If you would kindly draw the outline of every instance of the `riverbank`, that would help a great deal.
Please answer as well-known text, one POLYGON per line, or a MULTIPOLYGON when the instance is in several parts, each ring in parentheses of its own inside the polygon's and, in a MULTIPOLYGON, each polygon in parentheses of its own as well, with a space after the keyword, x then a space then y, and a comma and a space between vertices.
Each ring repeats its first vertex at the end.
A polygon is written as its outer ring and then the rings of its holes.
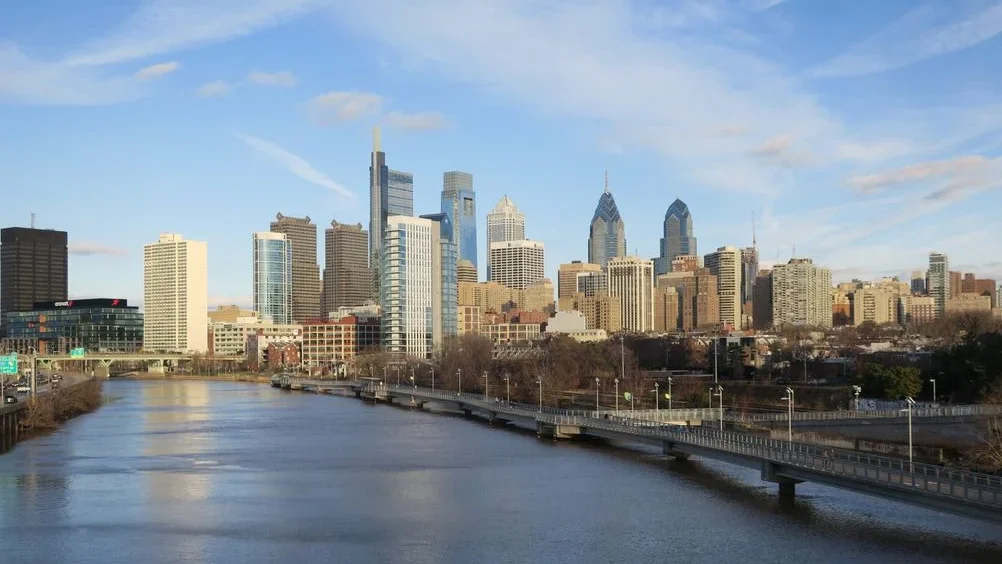
POLYGON ((97 379, 90 379, 47 394, 38 395, 34 400, 29 402, 20 421, 21 435, 21 441, 41 433, 52 431, 70 419, 96 410, 102 404, 102 382, 97 379))
POLYGON ((132 372, 113 377, 117 379, 138 380, 205 381, 214 381, 260 383, 270 383, 270 376, 250 373, 231 373, 207 375, 199 374, 158 373, 142 372, 132 372))

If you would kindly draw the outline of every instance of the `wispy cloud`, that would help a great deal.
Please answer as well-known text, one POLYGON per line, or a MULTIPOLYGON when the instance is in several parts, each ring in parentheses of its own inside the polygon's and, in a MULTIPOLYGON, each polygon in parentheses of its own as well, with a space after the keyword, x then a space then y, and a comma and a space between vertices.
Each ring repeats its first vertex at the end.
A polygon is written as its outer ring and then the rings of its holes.
POLYGON ((383 118, 386 124, 392 127, 412 131, 424 131, 442 129, 448 125, 448 121, 442 113, 438 112, 430 112, 408 113, 396 111, 392 111, 383 118))
POLYGON ((323 125, 331 125, 364 117, 378 114, 382 107, 384 100, 382 96, 372 93, 352 91, 336 91, 319 95, 308 102, 307 106, 310 117, 317 123, 323 125))
POLYGON ((945 175, 964 174, 973 173, 985 168, 989 162, 985 157, 977 155, 952 158, 947 160, 923 162, 914 164, 891 170, 871 174, 852 176, 847 181, 848 185, 862 192, 872 192, 901 184, 916 183, 945 175))
POLYGON ((222 80, 217 80, 202 85, 196 90, 196 94, 201 97, 220 97, 229 94, 232 90, 232 85, 222 80))
POLYGON ((68 247, 68 254, 85 256, 100 255, 123 256, 128 254, 128 250, 121 248, 109 246, 97 243, 81 242, 79 243, 71 243, 68 247))
POLYGON ((248 135, 237 133, 233 133, 235 137, 257 151, 282 164, 292 173, 309 182, 327 188, 352 199, 357 199, 357 195, 332 179, 325 174, 317 170, 306 160, 274 143, 248 135))
POLYGON ((1002 33, 1002 4, 996 0, 976 0, 972 2, 961 2, 950 0, 939 4, 925 2, 879 32, 813 70, 814 76, 829 77, 838 77, 871 74, 896 69, 931 58, 973 47, 1002 33))
POLYGON ((145 67, 136 72, 135 77, 142 80, 154 79, 174 72, 180 68, 180 64, 177 62, 169 62, 159 63, 145 67))
POLYGON ((70 105, 85 106, 110 104, 134 100, 145 94, 148 88, 146 84, 136 80, 132 75, 95 68, 71 67, 59 62, 43 62, 25 55, 16 45, 0 43, 0 102, 34 105, 70 105))
POLYGON ((250 83, 267 86, 288 87, 294 86, 297 82, 295 75, 289 71, 281 71, 272 73, 254 70, 249 73, 247 79, 250 83))

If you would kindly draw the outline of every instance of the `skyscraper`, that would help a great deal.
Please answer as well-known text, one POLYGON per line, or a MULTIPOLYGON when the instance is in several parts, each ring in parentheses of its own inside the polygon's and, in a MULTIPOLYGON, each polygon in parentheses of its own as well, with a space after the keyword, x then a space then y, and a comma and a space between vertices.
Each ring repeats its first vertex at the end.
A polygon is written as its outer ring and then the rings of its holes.
POLYGON ((292 250, 285 233, 259 232, 252 235, 253 253, 253 307, 261 319, 267 319, 276 324, 291 324, 292 306, 291 292, 292 284, 292 250))
POLYGON ((443 338, 458 335, 458 251, 453 238, 455 231, 449 216, 443 213, 421 215, 420 218, 431 220, 439 230, 438 246, 437 253, 432 252, 432 265, 437 282, 437 286, 432 289, 439 296, 440 304, 439 308, 441 317, 440 330, 443 338))
POLYGON ((655 265, 657 275, 664 274, 670 271, 672 259, 680 255, 697 255, 697 240, 693 234, 693 226, 692 217, 688 207, 682 200, 676 199, 669 207, 666 213, 663 225, 663 236, 661 240, 661 254, 655 265))
POLYGON ((606 267, 608 291, 610 295, 619 297, 621 301, 621 318, 623 331, 648 332, 654 330, 654 285, 653 262, 639 257, 624 256, 611 258, 606 267))
POLYGON ((580 261, 573 261, 570 263, 561 264, 558 270, 558 298, 569 298, 579 291, 578 286, 578 280, 581 273, 593 273, 604 276, 600 265, 589 263, 584 263, 580 261))
POLYGON ((754 295, 753 288, 758 272, 759 257, 757 248, 753 243, 753 246, 741 249, 741 261, 742 267, 741 271, 742 279, 742 283, 741 302, 743 306, 753 301, 754 295))
POLYGON ((63 231, 16 227, 0 229, 0 330, 6 331, 6 313, 32 309, 34 302, 65 301, 68 297, 68 256, 67 233, 63 231))
POLYGON ((772 311, 773 322, 776 326, 789 325, 804 325, 816 327, 832 327, 833 321, 831 271, 826 268, 816 266, 811 259, 801 259, 791 258, 788 263, 775 265, 772 270, 772 311))
POLYGON ((452 247, 451 241, 443 245, 442 232, 451 233, 452 227, 426 217, 390 216, 387 220, 381 268, 380 302, 382 306, 382 338, 384 351, 392 353, 399 353, 422 358, 429 358, 451 329, 453 335, 457 319, 455 299, 446 296, 456 296, 455 279, 447 280, 443 278, 443 264, 455 264, 454 249, 452 257, 442 255, 452 247), (451 319, 444 319, 449 306, 443 301, 452 301, 451 319))
POLYGON ((599 265, 604 268, 608 261, 612 258, 626 255, 626 243, 624 223, 621 217, 613 197, 608 187, 608 176, 606 172, 604 191, 600 198, 591 222, 589 230, 588 249, 588 262, 599 265))
POLYGON ((465 260, 477 266, 476 196, 473 187, 473 178, 471 174, 457 171, 444 172, 443 183, 443 190, 441 196, 441 212, 449 217, 453 229, 452 240, 456 243, 459 260, 465 260))
POLYGON ((158 241, 144 246, 144 291, 143 346, 145 350, 171 352, 204 352, 208 349, 207 272, 207 242, 185 240, 180 234, 166 233, 160 235, 158 241))
POLYGON ((545 278, 544 259, 544 246, 542 242, 527 240, 514 240, 492 243, 489 252, 489 271, 491 276, 490 281, 497 282, 509 288, 523 290, 530 284, 545 278))
MULTIPOLYGON (((487 251, 489 259, 491 244, 496 243, 525 239, 525 216, 515 205, 509 196, 504 195, 487 215, 487 251)), ((489 261, 488 259, 487 270, 487 280, 493 280, 489 261)))
POLYGON ((912 272, 911 276, 910 287, 912 293, 916 295, 921 295, 926 293, 926 283, 927 273, 922 270, 917 270, 912 272))
POLYGON ((320 318, 321 314, 320 296, 321 292, 320 270, 317 261, 317 226, 311 222, 311 217, 300 218, 285 216, 279 213, 270 225, 270 231, 274 233, 284 233, 291 248, 292 256, 292 287, 291 291, 292 307, 292 322, 300 322, 320 318))
POLYGON ((385 162, 385 153, 381 151, 380 131, 378 125, 374 130, 374 143, 369 171, 370 185, 369 249, 370 257, 370 264, 375 276, 375 288, 379 288, 379 267, 381 263, 379 256, 385 229, 387 218, 394 215, 413 216, 413 174, 389 169, 385 162))
POLYGON ((725 326, 729 326, 731 330, 741 329, 742 303, 741 295, 743 290, 742 277, 742 251, 732 246, 719 247, 715 252, 705 255, 704 262, 707 269, 717 278, 717 293, 719 297, 719 307, 720 323, 725 326))
POLYGON ((946 311, 946 303, 951 297, 951 279, 949 267, 949 260, 946 254, 932 252, 929 255, 928 284, 927 290, 929 295, 934 298, 935 310, 936 317, 943 317, 946 311))
POLYGON ((363 229, 361 224, 349 225, 332 221, 330 226, 325 231, 325 263, 323 281, 324 293, 324 301, 322 313, 324 317, 342 307, 351 307, 364 305, 366 301, 373 299, 372 291, 372 272, 368 265, 368 233, 363 229))

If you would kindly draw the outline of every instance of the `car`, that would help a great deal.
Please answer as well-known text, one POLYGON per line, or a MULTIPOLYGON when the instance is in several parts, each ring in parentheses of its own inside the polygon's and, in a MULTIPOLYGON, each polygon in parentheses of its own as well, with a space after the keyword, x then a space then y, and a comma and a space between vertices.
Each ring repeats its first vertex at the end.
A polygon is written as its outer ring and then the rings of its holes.
POLYGON ((10 395, 5 395, 4 398, 4 403, 7 404, 14 404, 18 403, 18 399, 16 396, 10 395))
POLYGON ((26 393, 30 392, 31 389, 29 385, 24 384, 20 384, 16 387, 16 391, 19 393, 26 393))
POLYGON ((54 374, 50 377, 53 382, 57 382, 62 380, 62 376, 58 374, 54 374))

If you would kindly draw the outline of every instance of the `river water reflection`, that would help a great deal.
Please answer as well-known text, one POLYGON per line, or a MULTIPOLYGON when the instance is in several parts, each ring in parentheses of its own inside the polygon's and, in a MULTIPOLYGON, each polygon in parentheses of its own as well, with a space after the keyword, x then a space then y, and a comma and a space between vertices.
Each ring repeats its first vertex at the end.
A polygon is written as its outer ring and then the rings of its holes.
POLYGON ((352 399, 292 393, 250 384, 211 382, 111 381, 104 387, 112 402, 51 435, 26 442, 0 458, 0 563, 255 563, 260 562, 457 563, 714 563, 785 562, 840 563, 1002 562, 1002 526, 963 519, 809 484, 798 485, 798 500, 793 507, 780 507, 774 485, 761 482, 757 473, 708 461, 670 462, 657 453, 536 439, 534 433, 500 430, 459 418, 370 405, 352 399))

